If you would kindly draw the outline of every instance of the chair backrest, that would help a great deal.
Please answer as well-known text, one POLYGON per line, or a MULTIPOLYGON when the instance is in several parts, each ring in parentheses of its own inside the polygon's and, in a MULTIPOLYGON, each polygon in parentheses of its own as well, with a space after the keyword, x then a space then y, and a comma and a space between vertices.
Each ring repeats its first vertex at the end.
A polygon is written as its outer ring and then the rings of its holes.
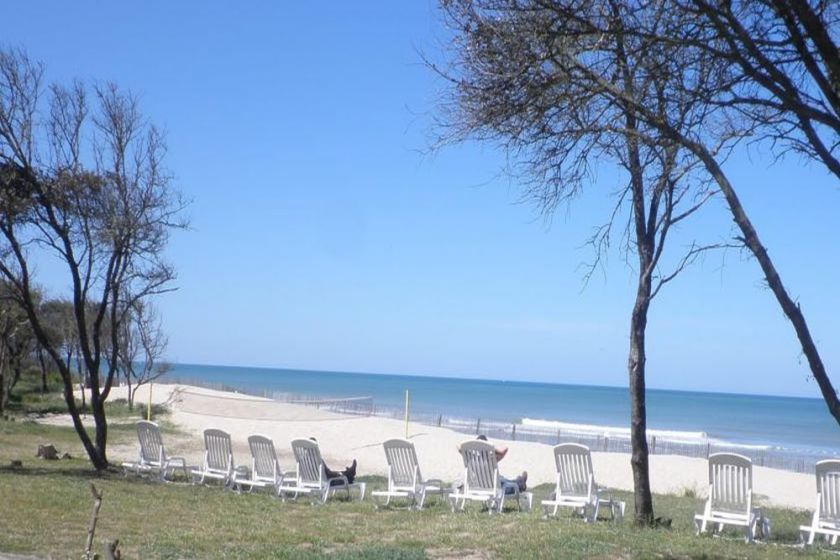
POLYGON ((749 505, 752 487, 752 464, 750 459, 742 455, 730 453, 718 453, 710 455, 708 460, 709 472, 709 480, 711 488, 712 508, 716 510, 720 510, 743 513, 749 505))
POLYGON ((840 521, 840 460, 834 459, 816 462, 816 479, 817 491, 820 496, 820 507, 819 515, 822 520, 827 520, 840 521))
POLYGON ((252 457, 254 476, 266 478, 275 478, 279 472, 279 468, 275 448, 272 440, 265 436, 256 434, 249 436, 248 441, 252 457))
POLYGON ((590 450, 587 446, 573 443, 557 444, 553 449, 557 475, 557 490, 561 495, 588 496, 591 490, 589 481, 593 479, 593 470, 590 450))
POLYGON ((227 432, 217 429, 206 429, 204 433, 207 467, 217 470, 230 470, 232 467, 232 449, 230 436, 227 432))
POLYGON ((136 423, 137 432, 139 443, 141 462, 148 463, 153 462, 157 463, 166 459, 160 432, 158 425, 149 421, 141 420, 136 423))
POLYGON ((323 462, 319 448, 318 443, 309 439, 301 439, 292 440, 291 444, 297 465, 297 471, 298 479, 303 483, 316 484, 325 484, 323 467, 323 462))
POLYGON ((383 442, 383 446, 389 468, 390 479, 389 483, 399 487, 413 487, 418 483, 422 482, 420 475, 415 447, 413 443, 404 439, 395 438, 383 442))
POLYGON ((466 471, 466 486, 468 490, 490 491, 495 492, 499 485, 498 468, 495 447, 488 442, 479 440, 470 440, 461 444, 460 449, 466 471))

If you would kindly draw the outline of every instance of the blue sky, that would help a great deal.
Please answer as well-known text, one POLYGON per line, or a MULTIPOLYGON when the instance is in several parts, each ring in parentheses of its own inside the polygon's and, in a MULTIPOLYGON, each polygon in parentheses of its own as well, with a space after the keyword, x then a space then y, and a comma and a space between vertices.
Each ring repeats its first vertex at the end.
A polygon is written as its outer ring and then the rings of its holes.
MULTIPOLYGON (((634 289, 633 272, 614 251, 604 269, 583 289, 581 264, 593 258, 584 243, 594 226, 606 220, 618 178, 605 166, 587 192, 548 224, 537 217, 533 206, 518 203, 518 183, 499 174, 505 157, 490 146, 467 144, 430 154, 431 120, 442 84, 420 62, 419 51, 438 58, 444 33, 432 2, 295 3, 148 2, 141 4, 86 2, 28 2, 7 11, 3 43, 24 48, 47 65, 49 79, 113 80, 139 94, 147 115, 168 131, 168 164, 191 204, 192 231, 176 235, 168 254, 179 270, 178 290, 158 302, 170 337, 170 359, 184 362, 626 385, 627 331, 634 289)), ((791 330, 752 260, 733 252, 711 257, 679 278, 653 303, 649 325, 648 386, 660 388, 819 396, 791 330)), ((840 369, 837 227, 840 189, 821 169, 791 158, 772 167, 766 152, 738 153, 726 167, 790 291, 800 301, 830 372, 840 369)), ((720 240, 732 231, 726 210, 719 203, 679 232, 671 248, 678 252, 692 236, 720 240)), ((55 293, 65 286, 59 277, 40 278, 55 293)))

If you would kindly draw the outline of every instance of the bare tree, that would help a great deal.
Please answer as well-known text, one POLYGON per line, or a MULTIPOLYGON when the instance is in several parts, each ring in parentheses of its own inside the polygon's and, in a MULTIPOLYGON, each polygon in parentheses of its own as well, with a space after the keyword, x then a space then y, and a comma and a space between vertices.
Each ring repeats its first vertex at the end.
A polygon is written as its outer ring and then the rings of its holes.
POLYGON ((118 333, 128 311, 136 302, 171 289, 175 273, 162 254, 172 230, 186 226, 180 215, 184 205, 163 166, 165 147, 161 133, 142 116, 136 98, 111 83, 93 88, 94 103, 89 102, 89 90, 79 81, 67 86, 53 85, 44 91, 42 65, 32 62, 23 51, 0 49, 0 257, 0 276, 8 282, 19 305, 25 310, 35 336, 54 363, 63 382, 64 395, 75 429, 95 469, 107 468, 107 421, 104 406, 117 372, 118 333), (44 314, 34 297, 34 260, 37 256, 56 259, 64 266, 69 284, 78 348, 77 360, 88 383, 87 391, 94 422, 93 438, 82 423, 75 399, 70 362, 46 331, 44 314))
MULTIPOLYGON (((840 424, 840 402, 818 352, 799 304, 790 297, 775 265, 761 241, 723 167, 728 156, 739 142, 769 142, 779 157, 792 150, 822 163, 833 173, 838 144, 837 109, 837 53, 835 43, 838 4, 772 1, 708 2, 701 0, 634 2, 623 0, 514 0, 493 4, 542 16, 527 33, 508 46, 510 52, 536 44, 543 54, 540 70, 550 69, 552 77, 532 86, 538 88, 570 81, 578 84, 582 92, 634 117, 640 142, 671 141, 701 165, 726 202, 738 232, 732 242, 744 246, 756 259, 770 288, 792 325, 830 412, 840 424), (629 58, 639 61, 648 78, 665 85, 659 97, 641 95, 626 87, 613 45, 625 42, 629 58), (687 113, 679 109, 682 102, 690 101, 694 109, 687 113)), ((533 110, 532 95, 517 97, 523 111, 533 110)), ((471 11, 488 2, 464 2, 471 11)), ((493 68, 478 65, 479 72, 492 72, 493 68)), ((455 30, 462 34, 472 31, 466 27, 455 30)), ((469 51, 467 56, 477 59, 477 53, 469 51)))
POLYGON ((118 356, 119 366, 128 388, 128 401, 130 409, 134 408, 135 394, 139 387, 154 381, 167 373, 171 368, 170 364, 162 360, 168 344, 168 338, 162 329, 160 320, 154 307, 150 303, 140 300, 129 310, 128 319, 123 322, 118 340, 119 346, 118 356))
MULTIPOLYGON (((569 200, 591 180, 591 169, 600 162, 610 161, 625 170, 627 181, 616 193, 616 203, 605 224, 597 228, 592 238, 596 266, 610 244, 610 236, 616 222, 625 220, 623 229, 625 255, 635 255, 637 291, 630 319, 630 346, 628 356, 628 373, 631 410, 631 439, 635 497, 635 518, 638 524, 650 524, 654 518, 649 478, 645 396, 646 330, 650 304, 662 288, 704 252, 732 245, 726 242, 690 243, 676 258, 662 259, 671 228, 692 216, 718 192, 709 186, 708 175, 696 172, 697 161, 680 146, 639 120, 636 114, 593 89, 562 64, 562 59, 599 53, 598 67, 611 73, 613 86, 653 107, 656 112, 689 121, 697 118, 697 104, 692 96, 669 97, 670 75, 649 71, 652 64, 669 65, 666 54, 655 41, 630 34, 614 34, 605 39, 580 27, 561 36, 557 32, 556 13, 538 0, 451 0, 442 2, 448 26, 455 34, 449 49, 453 59, 449 68, 437 69, 452 86, 442 108, 444 142, 475 138, 500 144, 519 168, 527 199, 535 200, 542 212, 549 215, 559 203, 569 200)), ((600 16, 619 27, 627 16, 619 4, 606 5, 600 16)))

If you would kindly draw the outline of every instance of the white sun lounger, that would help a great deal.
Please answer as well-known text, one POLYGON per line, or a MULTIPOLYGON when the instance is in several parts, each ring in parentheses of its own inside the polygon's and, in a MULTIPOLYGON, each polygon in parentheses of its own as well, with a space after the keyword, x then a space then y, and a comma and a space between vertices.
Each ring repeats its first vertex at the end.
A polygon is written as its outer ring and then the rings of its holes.
POLYGON ((709 490, 703 513, 695 516, 695 523, 698 535, 706 531, 707 525, 712 524, 719 533, 726 524, 744 527, 746 541, 750 542, 757 537, 770 538, 770 520, 762 515, 760 508, 753 506, 752 483, 752 464, 750 459, 741 455, 729 453, 710 454, 708 461, 709 473, 709 490))
POLYGON ((422 510, 427 494, 437 494, 441 496, 447 493, 449 489, 444 489, 442 481, 436 479, 424 480, 419 467, 415 448, 413 443, 404 439, 395 438, 384 442, 383 446, 388 466, 388 489, 384 491, 375 491, 370 494, 374 497, 384 498, 384 505, 389 505, 391 498, 406 498, 418 509, 422 510))
POLYGON ((248 441, 252 457, 251 470, 244 477, 238 468, 233 471, 232 487, 237 491, 246 486, 251 492, 256 488, 271 488, 275 494, 279 494, 279 489, 284 478, 287 474, 280 468, 273 441, 265 435, 256 434, 249 436, 248 441))
POLYGON ((568 507, 581 514, 586 522, 593 522, 597 519, 599 511, 604 507, 608 507, 613 520, 622 521, 626 503, 613 498, 610 489, 598 486, 595 480, 590 451, 588 447, 573 443, 556 445, 553 449, 556 468, 556 482, 553 498, 541 502, 545 516, 556 516, 560 507, 568 507))
POLYGON ((208 429, 204 431, 205 450, 202 468, 192 470, 194 483, 202 484, 208 479, 220 480, 224 487, 229 488, 233 480, 234 466, 230 434, 222 430, 216 429, 208 429))
POLYGON ((289 496, 296 498, 303 494, 316 496, 317 500, 323 503, 338 490, 344 490, 350 499, 352 489, 358 491, 360 501, 364 499, 366 484, 362 482, 351 483, 343 476, 331 479, 327 479, 325 467, 319 448, 318 443, 309 439, 294 439, 291 444, 296 463, 297 470, 294 477, 284 477, 278 491, 282 498, 289 496))
POLYGON ((533 498, 531 492, 520 492, 516 483, 502 484, 494 446, 488 442, 479 440, 470 440, 461 444, 459 449, 464 463, 464 473, 463 484, 461 488, 449 494, 449 498, 453 512, 457 509, 464 510, 467 501, 476 501, 486 504, 488 508, 488 513, 502 512, 506 499, 515 501, 520 510, 530 511, 533 498))
POLYGON ((121 464, 126 475, 132 472, 138 475, 145 472, 157 472, 161 481, 166 481, 175 469, 182 469, 185 479, 189 478, 184 457, 169 457, 166 453, 158 424, 140 419, 136 424, 138 440, 139 458, 138 462, 125 462, 121 464))
POLYGON ((810 525, 800 526, 801 537, 803 542, 809 545, 813 544, 817 534, 823 535, 826 541, 836 545, 840 536, 840 459, 832 459, 817 462, 815 471, 817 492, 817 501, 810 525))

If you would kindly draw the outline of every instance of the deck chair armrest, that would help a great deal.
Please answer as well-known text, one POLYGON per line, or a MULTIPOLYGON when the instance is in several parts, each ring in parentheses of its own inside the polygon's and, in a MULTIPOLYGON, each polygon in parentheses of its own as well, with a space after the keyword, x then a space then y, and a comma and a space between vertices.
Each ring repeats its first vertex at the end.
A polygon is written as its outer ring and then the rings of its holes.
POLYGON ((443 489, 443 481, 440 479, 427 479, 423 481, 423 485, 426 486, 438 486, 443 489))

